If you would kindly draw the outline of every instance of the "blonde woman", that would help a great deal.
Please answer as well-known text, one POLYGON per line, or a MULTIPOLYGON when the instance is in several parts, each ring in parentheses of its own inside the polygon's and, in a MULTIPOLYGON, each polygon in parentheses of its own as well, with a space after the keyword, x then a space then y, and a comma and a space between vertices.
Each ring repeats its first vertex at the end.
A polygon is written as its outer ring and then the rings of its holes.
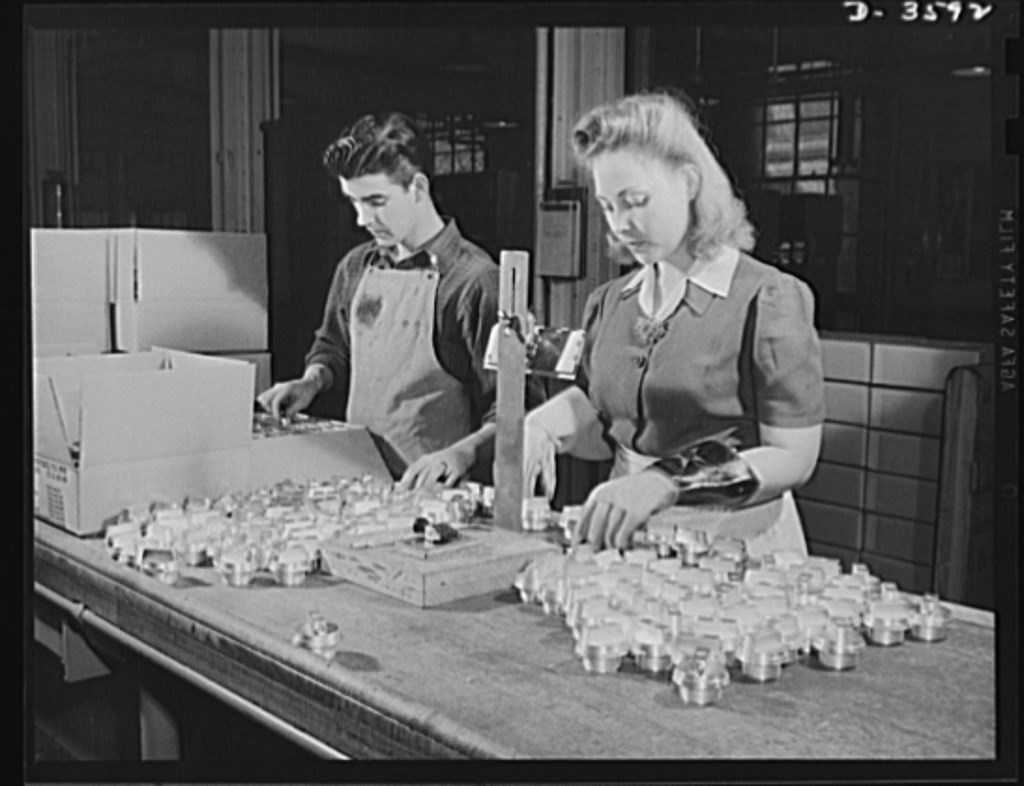
POLYGON ((555 453, 614 460, 610 480, 592 489, 573 540, 600 548, 629 548, 633 535, 655 513, 675 506, 708 505, 733 512, 719 516, 716 534, 743 537, 752 556, 783 548, 806 554, 806 542, 791 491, 811 477, 818 455, 825 408, 819 340, 813 324, 813 294, 805 283, 748 255, 755 237, 744 206, 700 133, 689 107, 672 95, 654 93, 629 96, 586 112, 574 128, 574 154, 593 180, 593 192, 606 218, 612 248, 640 263, 640 269, 602 285, 589 296, 584 311, 586 350, 577 383, 527 415, 524 464, 527 486, 533 489, 538 477, 549 494, 554 488, 555 453))

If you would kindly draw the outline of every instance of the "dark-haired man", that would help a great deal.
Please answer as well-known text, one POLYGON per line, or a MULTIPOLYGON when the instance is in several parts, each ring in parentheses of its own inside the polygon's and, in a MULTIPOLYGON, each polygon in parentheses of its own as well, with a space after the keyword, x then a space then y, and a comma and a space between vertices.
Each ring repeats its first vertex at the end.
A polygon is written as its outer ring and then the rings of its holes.
MULTIPOLYGON (((258 397, 259 404, 278 417, 288 417, 308 407, 318 393, 332 386, 347 392, 347 421, 366 426, 375 437, 391 473, 409 487, 436 482, 451 486, 477 465, 486 480, 494 428, 495 381, 493 373, 483 370, 483 360, 489 333, 497 319, 499 270, 490 255, 462 236, 453 219, 441 218, 430 192, 431 150, 412 120, 398 112, 361 117, 326 149, 322 161, 356 211, 357 223, 373 237, 346 254, 337 266, 328 294, 323 319, 306 359, 302 378, 276 384, 258 397)), ((544 396, 535 383, 528 386, 527 407, 540 402, 544 396)))

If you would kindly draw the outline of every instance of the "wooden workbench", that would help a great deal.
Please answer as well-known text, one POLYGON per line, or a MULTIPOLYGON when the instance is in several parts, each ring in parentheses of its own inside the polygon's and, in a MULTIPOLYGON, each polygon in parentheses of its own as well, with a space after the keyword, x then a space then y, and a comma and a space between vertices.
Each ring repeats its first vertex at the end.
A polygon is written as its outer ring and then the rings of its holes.
POLYGON ((684 706, 668 683, 637 672, 600 675, 587 674, 572 650, 572 635, 559 618, 545 616, 539 607, 522 605, 511 590, 426 610, 323 575, 298 588, 223 586, 212 569, 185 570, 178 586, 170 587, 110 560, 99 540, 78 538, 36 519, 34 574, 37 583, 85 607, 124 631, 351 757, 666 759, 993 759, 996 755, 994 630, 985 612, 953 620, 946 642, 865 649, 860 666, 849 672, 820 671, 803 664, 788 666, 778 682, 761 685, 733 683, 719 704, 703 708, 684 706), (339 625, 343 635, 338 652, 330 662, 289 642, 311 608, 339 625))

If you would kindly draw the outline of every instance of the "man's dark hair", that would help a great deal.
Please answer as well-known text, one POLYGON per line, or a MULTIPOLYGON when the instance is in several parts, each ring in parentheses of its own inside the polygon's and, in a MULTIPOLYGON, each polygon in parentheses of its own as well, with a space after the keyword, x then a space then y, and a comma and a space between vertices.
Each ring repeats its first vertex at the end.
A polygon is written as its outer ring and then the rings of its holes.
POLYGON ((326 148, 323 155, 323 165, 334 178, 352 179, 368 175, 383 173, 407 188, 416 172, 421 171, 430 176, 432 157, 428 141, 410 118, 402 113, 392 112, 367 115, 357 120, 326 148))

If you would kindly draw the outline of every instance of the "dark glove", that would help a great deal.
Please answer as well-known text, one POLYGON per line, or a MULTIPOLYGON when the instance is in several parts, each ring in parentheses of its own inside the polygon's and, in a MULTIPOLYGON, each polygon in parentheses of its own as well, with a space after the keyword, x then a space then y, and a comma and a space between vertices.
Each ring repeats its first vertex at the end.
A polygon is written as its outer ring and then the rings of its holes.
POLYGON ((652 466, 669 475, 677 486, 676 505, 689 506, 738 507, 751 498, 760 486, 760 482, 747 463, 734 448, 716 440, 706 440, 684 450, 679 457, 660 460, 652 466))

